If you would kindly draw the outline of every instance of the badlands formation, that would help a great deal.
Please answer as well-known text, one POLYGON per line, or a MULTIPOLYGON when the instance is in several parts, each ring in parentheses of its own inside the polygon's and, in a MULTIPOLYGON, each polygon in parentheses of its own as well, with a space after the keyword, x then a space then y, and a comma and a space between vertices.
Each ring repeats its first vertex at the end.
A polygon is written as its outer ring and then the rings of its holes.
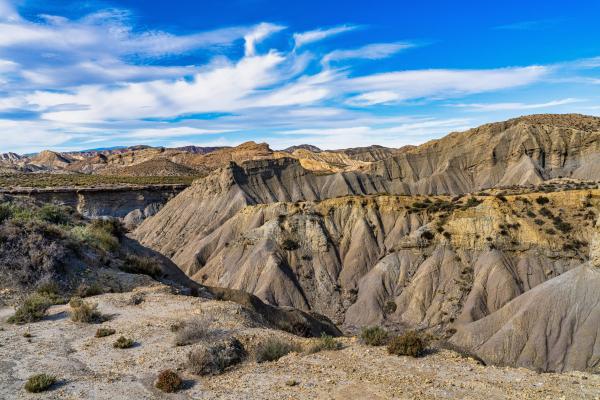
POLYGON ((26 157, 10 153, 0 156, 3 183, 0 216, 1 330, 0 398, 34 398, 22 389, 28 376, 45 371, 58 377, 46 398, 333 398, 461 399, 466 398, 598 398, 600 387, 600 228, 597 223, 600 200, 600 118, 577 115, 534 115, 482 126, 420 145, 393 149, 376 146, 325 152, 308 144, 275 151, 265 144, 247 143, 231 148, 153 148, 148 146, 69 153, 44 152, 26 157), (416 358, 389 354, 384 347, 373 347, 361 334, 368 327, 383 327, 391 336, 416 331, 428 348, 416 358), (53 300, 35 322, 12 324, 7 321, 29 296, 50 296, 53 300), (81 296, 105 316, 91 324, 71 319, 78 301, 64 304, 72 295, 81 296), (194 353, 219 354, 228 365, 209 375, 189 365, 194 353), (166 368, 177 372, 184 381, 176 394, 166 395, 155 388, 157 374, 166 368), (260 362, 267 342, 292 343, 287 355, 270 362, 260 362), (94 338, 96 328, 105 328, 134 341, 129 349, 112 348, 113 336, 94 338), (127 205, 110 202, 113 191, 126 193, 127 205), (194 326, 203 333, 183 342, 178 338, 194 326), (67 182, 86 182, 81 188, 67 182))

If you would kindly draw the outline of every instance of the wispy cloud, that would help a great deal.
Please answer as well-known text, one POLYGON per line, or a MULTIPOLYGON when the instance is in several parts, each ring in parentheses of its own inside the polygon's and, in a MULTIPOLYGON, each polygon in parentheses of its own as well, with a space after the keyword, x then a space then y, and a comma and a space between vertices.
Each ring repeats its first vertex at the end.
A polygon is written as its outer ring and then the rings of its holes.
POLYGON ((406 42, 399 42, 397 43, 380 43, 367 45, 360 48, 347 50, 336 50, 329 53, 324 57, 322 61, 325 66, 335 61, 358 59, 363 59, 376 60, 386 58, 401 51, 414 47, 415 47, 415 44, 406 42))
POLYGON ((356 91, 363 92, 346 100, 351 104, 358 105, 371 105, 396 101, 415 99, 430 96, 438 98, 445 98, 497 90, 526 85, 538 81, 548 73, 548 68, 541 66, 532 66, 528 67, 518 67, 483 70, 425 70, 405 71, 384 73, 349 79, 340 84, 349 92, 356 91))
POLYGON ((323 40, 329 37, 357 29, 359 27, 355 25, 344 25, 325 29, 318 29, 294 34, 293 37, 295 43, 295 47, 299 48, 307 44, 323 40))
POLYGON ((541 103, 529 103, 513 102, 491 103, 467 103, 453 104, 450 106, 469 109, 471 111, 492 111, 515 110, 527 110, 556 107, 581 102, 585 100, 574 98, 567 98, 565 99, 557 100, 541 103))
POLYGON ((256 44, 263 40, 272 34, 284 29, 286 27, 267 23, 261 23, 254 29, 250 32, 244 36, 245 44, 245 56, 254 56, 256 51, 255 48, 256 44))

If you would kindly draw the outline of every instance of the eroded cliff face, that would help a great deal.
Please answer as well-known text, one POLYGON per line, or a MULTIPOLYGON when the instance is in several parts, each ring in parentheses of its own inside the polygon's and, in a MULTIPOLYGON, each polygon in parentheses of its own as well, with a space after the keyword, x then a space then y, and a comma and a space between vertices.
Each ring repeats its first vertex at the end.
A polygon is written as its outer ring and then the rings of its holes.
POLYGON ((159 185, 137 186, 126 185, 120 186, 112 186, 81 188, 43 188, 31 189, 23 188, 15 189, 5 188, 1 192, 6 194, 30 197, 42 203, 52 203, 65 205, 75 208, 78 212, 87 217, 107 217, 124 218, 136 214, 140 214, 144 218, 155 214, 166 203, 187 187, 187 185, 159 185))
POLYGON ((373 164, 372 172, 393 182, 400 181, 407 185, 410 193, 466 193, 497 186, 503 186, 537 184, 550 178, 565 177, 586 180, 596 180, 600 173, 600 118, 577 115, 535 115, 482 126, 465 132, 453 133, 441 139, 432 141, 373 164))
POLYGON ((499 309, 515 297, 585 261, 595 213, 589 206, 600 196, 600 191, 570 191, 546 194, 527 194, 502 198, 491 196, 455 199, 445 196, 428 196, 352 195, 320 200, 324 196, 367 188, 349 180, 337 181, 334 176, 316 177, 301 169, 284 169, 278 173, 254 164, 252 174, 240 167, 224 170, 209 181, 199 181, 173 200, 158 214, 141 225, 135 234, 141 241, 170 257, 192 278, 208 285, 229 287, 248 291, 271 303, 320 312, 351 328, 379 323, 432 329, 445 333, 457 323, 476 321, 499 309), (537 197, 548 197, 548 205, 536 204, 537 197), (315 184, 316 179, 330 179, 329 185, 315 184), (308 196, 314 201, 294 201, 308 196), (570 226, 560 225, 559 221, 569 221, 570 226))

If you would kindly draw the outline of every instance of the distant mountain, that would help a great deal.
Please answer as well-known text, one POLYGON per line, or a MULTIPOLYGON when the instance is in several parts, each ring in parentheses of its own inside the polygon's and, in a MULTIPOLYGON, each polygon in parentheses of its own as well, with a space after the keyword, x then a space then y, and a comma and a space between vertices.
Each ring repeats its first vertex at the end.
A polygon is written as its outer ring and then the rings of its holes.
POLYGON ((315 146, 308 144, 303 144, 299 145, 293 146, 287 148, 281 151, 292 153, 297 150, 305 150, 317 153, 321 152, 321 149, 316 146, 315 146))

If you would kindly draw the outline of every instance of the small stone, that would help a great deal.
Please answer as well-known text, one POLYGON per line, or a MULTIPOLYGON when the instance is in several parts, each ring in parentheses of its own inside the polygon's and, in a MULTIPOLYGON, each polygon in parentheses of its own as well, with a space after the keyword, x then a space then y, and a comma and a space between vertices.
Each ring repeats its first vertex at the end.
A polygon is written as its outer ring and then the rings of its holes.
POLYGON ((292 379, 285 381, 285 383, 286 385, 292 387, 298 385, 298 382, 296 380, 292 379))

